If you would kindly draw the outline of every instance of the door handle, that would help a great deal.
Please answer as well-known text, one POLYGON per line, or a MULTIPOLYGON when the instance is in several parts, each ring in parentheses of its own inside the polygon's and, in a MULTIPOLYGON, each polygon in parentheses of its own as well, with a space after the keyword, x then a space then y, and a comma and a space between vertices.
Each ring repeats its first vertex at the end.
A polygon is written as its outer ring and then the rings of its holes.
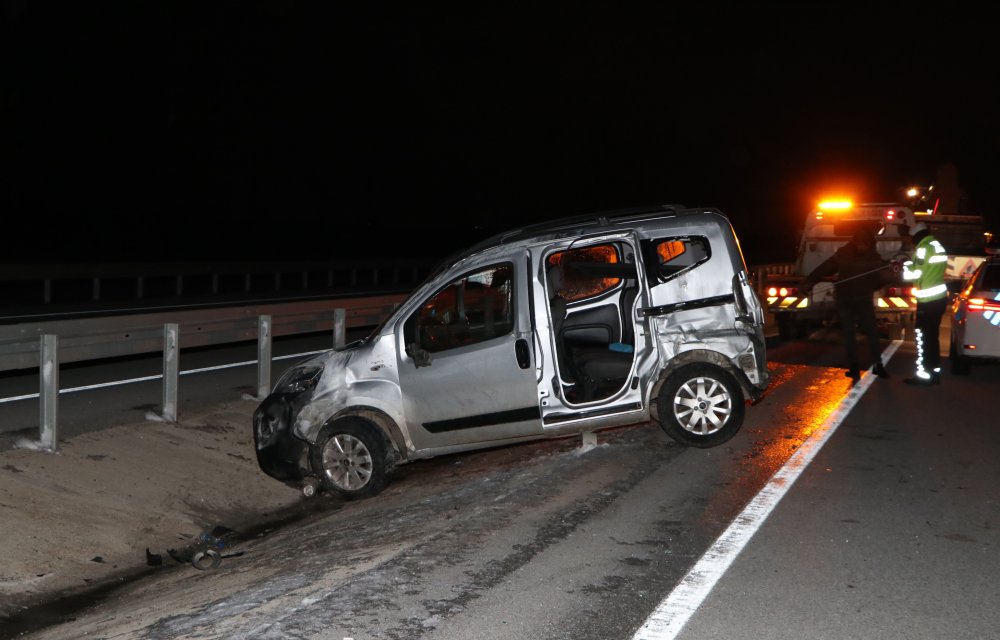
POLYGON ((515 353, 518 364, 520 368, 525 369, 529 368, 530 364, 530 354, 527 340, 522 338, 515 341, 515 353))

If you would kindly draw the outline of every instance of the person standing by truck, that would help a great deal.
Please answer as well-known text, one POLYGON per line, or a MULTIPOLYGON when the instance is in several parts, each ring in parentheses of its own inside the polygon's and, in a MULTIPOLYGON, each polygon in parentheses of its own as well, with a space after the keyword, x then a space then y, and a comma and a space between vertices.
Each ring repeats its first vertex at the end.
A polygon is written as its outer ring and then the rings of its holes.
POLYGON ((904 383, 918 385, 940 385, 940 355, 939 332, 940 323, 948 302, 948 289, 944 281, 948 257, 946 250, 930 232, 925 224, 921 222, 909 227, 909 233, 915 247, 913 259, 903 262, 903 279, 914 284, 913 294, 917 301, 915 325, 916 359, 914 376, 906 379, 904 383))
POLYGON ((890 377, 883 365, 874 309, 873 294, 882 284, 881 270, 887 266, 876 250, 875 241, 871 228, 867 225, 860 225, 851 240, 807 275, 804 288, 808 291, 819 281, 830 276, 836 276, 834 296, 841 327, 848 367, 846 375, 856 382, 860 379, 860 369, 856 340, 856 326, 865 336, 873 364, 872 371, 881 378, 890 377))

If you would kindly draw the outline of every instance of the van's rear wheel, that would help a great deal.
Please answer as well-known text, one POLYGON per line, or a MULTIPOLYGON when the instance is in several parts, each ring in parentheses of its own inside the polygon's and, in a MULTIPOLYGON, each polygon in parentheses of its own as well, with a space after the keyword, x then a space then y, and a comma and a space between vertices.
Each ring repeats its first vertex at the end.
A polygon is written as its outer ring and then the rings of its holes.
POLYGON ((313 470, 325 489, 347 499, 354 499, 374 496, 386 486, 391 469, 386 442, 379 430, 369 422, 356 418, 344 418, 328 424, 321 430, 316 442, 311 448, 310 454, 313 470))
POLYGON ((740 386, 731 374, 718 366, 707 364, 692 364, 681 368, 670 375, 661 388, 658 399, 658 409, 661 426, 668 435, 682 444, 702 448, 714 447, 727 441, 739 431, 744 417, 744 400, 740 386))

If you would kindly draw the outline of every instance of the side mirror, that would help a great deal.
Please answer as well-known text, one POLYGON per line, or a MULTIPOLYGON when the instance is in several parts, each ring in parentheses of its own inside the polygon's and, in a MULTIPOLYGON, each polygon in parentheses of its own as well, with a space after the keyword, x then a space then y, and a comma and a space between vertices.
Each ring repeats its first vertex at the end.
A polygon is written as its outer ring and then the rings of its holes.
POLYGON ((417 343, 410 343, 406 345, 406 353, 413 359, 414 363, 417 368, 423 367, 431 365, 432 361, 431 353, 430 352, 419 347, 417 343))

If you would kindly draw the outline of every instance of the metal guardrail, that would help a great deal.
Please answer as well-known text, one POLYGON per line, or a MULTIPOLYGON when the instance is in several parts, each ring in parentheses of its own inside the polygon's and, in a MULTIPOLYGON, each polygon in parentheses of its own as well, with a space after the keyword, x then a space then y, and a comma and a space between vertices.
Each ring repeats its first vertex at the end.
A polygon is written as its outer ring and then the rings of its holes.
POLYGON ((358 297, 412 291, 435 265, 427 260, 380 260, 323 261, 164 263, 0 265, 0 323, 16 323, 75 313, 107 316, 154 311, 161 307, 233 306, 336 297, 358 297))
POLYGON ((271 345, 274 337, 334 330, 332 346, 342 346, 346 329, 378 325, 405 297, 405 293, 373 297, 295 302, 278 304, 54 321, 0 326, 0 372, 38 367, 40 372, 40 446, 55 452, 58 442, 59 363, 86 361, 159 352, 163 353, 163 419, 176 421, 179 349, 257 340, 258 346, 258 398, 267 394, 270 385, 271 345))

